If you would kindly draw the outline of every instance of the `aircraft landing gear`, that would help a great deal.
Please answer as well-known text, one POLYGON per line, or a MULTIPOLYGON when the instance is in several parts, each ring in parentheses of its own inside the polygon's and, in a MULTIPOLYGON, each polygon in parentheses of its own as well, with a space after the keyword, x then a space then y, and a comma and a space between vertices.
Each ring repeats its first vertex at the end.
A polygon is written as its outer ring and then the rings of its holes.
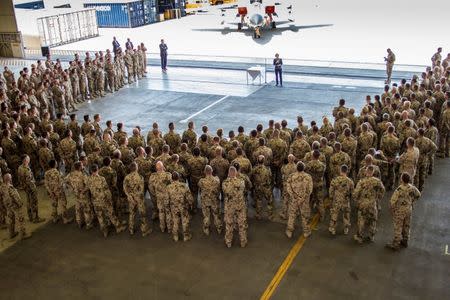
POLYGON ((272 29, 276 29, 277 27, 276 28, 276 23, 274 20, 271 24, 272 29))
POLYGON ((238 23, 238 31, 241 31, 243 26, 243 24, 242 23, 238 23))

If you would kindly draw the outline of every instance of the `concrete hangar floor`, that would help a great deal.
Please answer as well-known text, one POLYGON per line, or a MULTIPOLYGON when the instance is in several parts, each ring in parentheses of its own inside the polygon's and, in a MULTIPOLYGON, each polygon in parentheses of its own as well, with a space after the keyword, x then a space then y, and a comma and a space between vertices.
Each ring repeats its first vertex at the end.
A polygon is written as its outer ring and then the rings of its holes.
MULTIPOLYGON (((251 210, 249 220, 249 245, 245 248, 225 248, 223 237, 216 234, 206 237, 202 234, 200 213, 194 216, 191 224, 193 239, 186 243, 174 243, 169 235, 160 233, 154 223, 154 232, 145 238, 124 233, 104 239, 98 230, 87 231, 78 229, 75 225, 47 224, 35 229, 31 239, 13 244, 7 244, 5 230, 0 231, 2 246, 0 256, 2 298, 7 299, 128 299, 132 298, 171 299, 383 299, 444 299, 449 293, 448 279, 450 275, 448 248, 450 207, 446 195, 450 194, 448 169, 450 164, 448 160, 437 160, 435 174, 428 179, 423 196, 415 207, 410 248, 394 253, 383 247, 392 238, 392 220, 387 206, 389 193, 384 200, 375 243, 359 246, 350 237, 339 234, 332 239, 327 230, 329 218, 317 225, 311 237, 304 242, 297 230, 292 241, 284 236, 285 225, 281 220, 269 221, 256 221, 251 210)), ((359 111, 366 95, 379 93, 383 85, 383 71, 354 70, 346 76, 338 69, 321 70, 326 76, 304 75, 287 75, 284 89, 274 87, 270 73, 267 86, 241 84, 245 79, 245 71, 170 68, 167 75, 161 74, 157 67, 149 67, 149 77, 102 99, 81 105, 78 115, 100 113, 104 121, 125 122, 127 131, 139 124, 146 132, 155 120, 164 130, 170 121, 174 121, 179 132, 185 128, 187 119, 193 119, 198 127, 206 123, 214 132, 219 126, 228 131, 242 124, 248 131, 258 123, 266 124, 269 119, 280 120, 284 118, 294 127, 296 115, 302 114, 306 121, 319 120, 324 114, 329 115, 334 104, 340 98, 346 98, 349 105, 359 111)), ((49 218, 49 201, 41 186, 39 193, 42 216, 49 218)), ((395 78, 410 77, 411 73, 395 72, 395 78)), ((279 194, 275 193, 276 207, 280 207, 279 194)))

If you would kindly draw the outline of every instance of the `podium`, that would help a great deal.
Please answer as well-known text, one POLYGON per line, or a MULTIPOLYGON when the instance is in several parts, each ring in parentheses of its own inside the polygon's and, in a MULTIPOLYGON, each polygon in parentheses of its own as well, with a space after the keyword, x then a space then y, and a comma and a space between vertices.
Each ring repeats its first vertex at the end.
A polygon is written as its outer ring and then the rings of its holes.
POLYGON ((249 85, 249 77, 251 78, 252 82, 253 85, 254 83, 254 82, 258 77, 259 79, 259 85, 262 85, 262 80, 264 75, 265 77, 265 67, 258 66, 254 66, 247 69, 246 80, 247 78, 247 85, 249 85))

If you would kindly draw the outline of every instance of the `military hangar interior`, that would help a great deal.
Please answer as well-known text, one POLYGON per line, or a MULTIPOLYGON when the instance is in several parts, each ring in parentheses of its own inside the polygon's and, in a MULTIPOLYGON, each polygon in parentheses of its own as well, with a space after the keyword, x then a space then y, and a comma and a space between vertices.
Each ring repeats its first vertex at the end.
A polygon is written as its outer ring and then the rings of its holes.
MULTIPOLYGON (((344 8, 352 8, 367 18, 383 11, 381 3, 359 8, 354 0, 341 6, 330 0, 297 3, 293 1, 251 1, 103 0, 49 1, 9 0, 0 2, 0 62, 5 68, 0 81, 2 138, 1 147, 0 236, 1 296, 6 299, 136 299, 445 299, 449 293, 449 195, 450 78, 450 45, 439 28, 430 34, 412 27, 423 43, 413 51, 405 36, 380 41, 387 27, 378 28, 361 46, 346 35, 360 20, 345 15, 344 8), (349 180, 355 182, 342 205, 339 192, 349 180), (262 10, 262 25, 254 25, 252 16, 262 10), (326 40, 333 36, 349 43, 345 45, 326 40), (348 179, 344 174, 343 163, 349 167, 348 179), (278 51, 283 62, 273 57, 278 51), (355 50, 348 58, 349 46, 355 50)), ((420 14, 420 7, 407 9, 412 16, 420 14)), ((439 0, 443 12, 449 5, 439 0)), ((396 26, 395 20, 382 26, 396 26)))

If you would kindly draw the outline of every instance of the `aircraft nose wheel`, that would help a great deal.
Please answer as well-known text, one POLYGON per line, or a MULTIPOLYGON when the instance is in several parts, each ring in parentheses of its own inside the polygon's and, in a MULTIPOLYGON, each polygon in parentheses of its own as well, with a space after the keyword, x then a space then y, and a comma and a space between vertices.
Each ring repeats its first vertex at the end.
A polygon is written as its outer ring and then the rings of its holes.
POLYGON ((238 23, 238 30, 241 31, 242 29, 242 23, 238 23))
POLYGON ((272 29, 276 29, 276 23, 274 20, 271 24, 272 29))

